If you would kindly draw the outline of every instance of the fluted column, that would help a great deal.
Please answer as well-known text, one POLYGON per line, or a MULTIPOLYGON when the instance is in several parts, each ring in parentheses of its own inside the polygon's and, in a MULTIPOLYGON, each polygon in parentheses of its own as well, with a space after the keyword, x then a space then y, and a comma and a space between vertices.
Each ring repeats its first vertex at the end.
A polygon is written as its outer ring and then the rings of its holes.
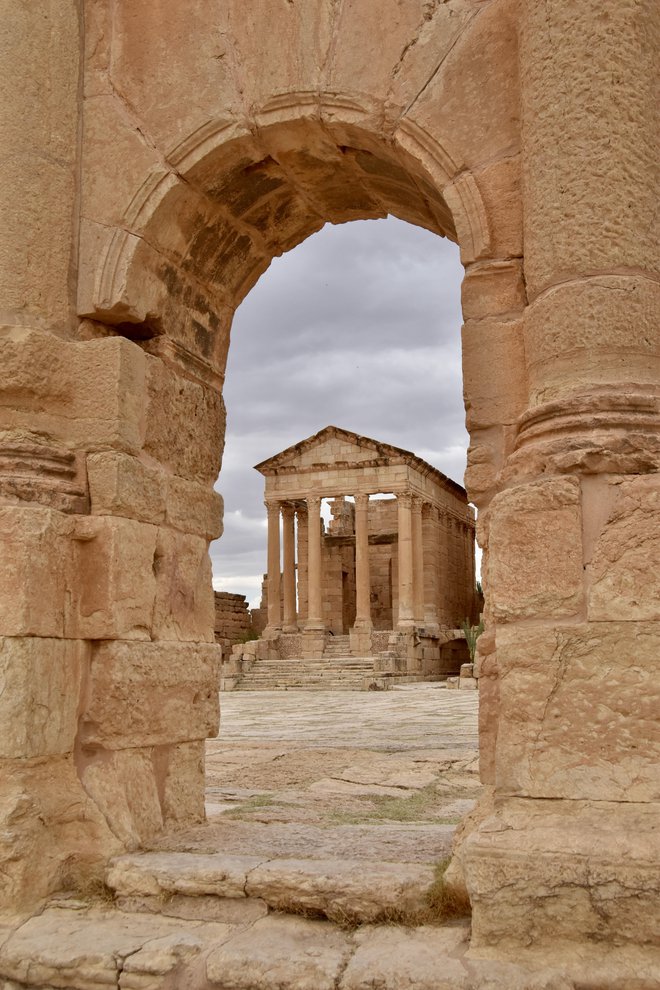
POLYGON ((322 609, 321 566, 321 535, 320 516, 321 498, 316 496, 307 497, 308 515, 308 615, 306 629, 322 629, 324 625, 322 609))
POLYGON ((366 630, 372 628, 370 605, 371 593, 369 557, 368 526, 369 496, 364 494, 355 495, 355 547, 356 589, 356 613, 355 626, 366 630))
POLYGON ((295 550, 295 511, 293 505, 283 505, 282 509, 283 525, 283 632, 295 632, 297 628, 296 595, 295 550))
POLYGON ((398 627, 410 627, 414 625, 413 595, 413 551, 412 528, 412 495, 408 492, 397 495, 398 525, 398 584, 399 594, 398 627))
POLYGON ((438 625, 438 553, 439 545, 437 519, 437 507, 428 503, 423 506, 422 513, 422 534, 424 549, 424 626, 433 627, 438 625))
POLYGON ((412 502, 412 547, 413 569, 413 612, 416 625, 422 625, 424 621, 424 564, 422 518, 422 499, 413 495, 412 502))
POLYGON ((297 567, 298 622, 303 625, 308 613, 307 597, 308 591, 308 514, 306 505, 299 503, 296 508, 297 536, 297 547, 296 551, 297 567))
POLYGON ((268 521, 268 554, 267 558, 268 574, 268 630, 273 631, 281 629, 280 576, 280 506, 278 502, 266 502, 268 521))

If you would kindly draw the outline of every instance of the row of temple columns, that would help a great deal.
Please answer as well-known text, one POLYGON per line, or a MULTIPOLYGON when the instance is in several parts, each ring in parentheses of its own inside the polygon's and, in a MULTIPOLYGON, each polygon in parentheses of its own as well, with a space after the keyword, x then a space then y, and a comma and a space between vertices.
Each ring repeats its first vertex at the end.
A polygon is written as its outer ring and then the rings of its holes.
MULTIPOLYGON (((268 630, 294 632, 301 625, 310 630, 322 630, 324 626, 322 593, 321 498, 316 495, 294 503, 267 499, 268 532, 268 630), (300 624, 297 609, 295 530, 296 514, 298 518, 299 546, 301 529, 307 532, 307 615, 300 624), (280 548, 280 517, 282 522, 282 544, 280 548)), ((398 627, 422 625, 425 620, 425 601, 422 499, 408 491, 397 495, 398 537, 398 627)), ((355 499, 355 558, 356 610, 355 627, 366 631, 372 629, 371 608, 371 588, 369 554, 369 494, 356 494, 355 499)))

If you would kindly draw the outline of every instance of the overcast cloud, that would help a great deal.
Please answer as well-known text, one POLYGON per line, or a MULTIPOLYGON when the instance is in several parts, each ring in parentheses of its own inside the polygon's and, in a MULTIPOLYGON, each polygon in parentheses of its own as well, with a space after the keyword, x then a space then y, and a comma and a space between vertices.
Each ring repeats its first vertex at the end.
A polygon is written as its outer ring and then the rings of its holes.
POLYGON ((237 311, 233 327, 225 389, 228 420, 224 459, 217 487, 225 498, 225 532, 211 547, 215 588, 247 595, 251 604, 258 604, 262 574, 266 565, 266 527, 262 478, 253 465, 331 424, 411 450, 462 484, 467 445, 462 397, 460 338, 460 284, 463 273, 456 245, 424 230, 390 218, 325 227, 287 255, 275 260, 237 311))

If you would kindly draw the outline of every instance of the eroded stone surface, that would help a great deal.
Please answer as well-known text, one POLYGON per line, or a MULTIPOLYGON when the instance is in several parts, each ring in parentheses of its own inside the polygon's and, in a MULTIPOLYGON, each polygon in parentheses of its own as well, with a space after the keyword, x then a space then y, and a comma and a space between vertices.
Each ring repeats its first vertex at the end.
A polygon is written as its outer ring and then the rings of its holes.
POLYGON ((344 963, 350 952, 350 942, 346 935, 319 922, 298 918, 272 916, 259 921, 246 932, 210 954, 207 961, 207 976, 213 987, 229 990, 333 990, 344 963))

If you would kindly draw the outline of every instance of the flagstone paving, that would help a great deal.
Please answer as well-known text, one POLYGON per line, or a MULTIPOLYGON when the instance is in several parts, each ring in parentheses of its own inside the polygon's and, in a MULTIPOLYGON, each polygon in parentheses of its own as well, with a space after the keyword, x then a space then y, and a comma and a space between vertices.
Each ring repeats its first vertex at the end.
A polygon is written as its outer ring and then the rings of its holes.
POLYGON ((154 851, 119 857, 110 864, 106 879, 115 901, 72 893, 56 896, 39 916, 0 928, 0 986, 5 990, 93 990, 111 986, 124 990, 448 990, 618 990, 625 985, 618 974, 636 972, 639 990, 656 987, 653 962, 645 954, 619 960, 616 948, 597 947, 597 954, 548 960, 543 953, 505 962, 469 955, 469 918, 457 918, 444 924, 392 925, 398 907, 413 914, 422 907, 435 862, 447 855, 458 819, 472 807, 480 789, 477 771, 477 694, 447 691, 434 685, 414 685, 381 693, 239 693, 224 697, 221 735, 208 743, 208 823, 155 844, 154 851))

